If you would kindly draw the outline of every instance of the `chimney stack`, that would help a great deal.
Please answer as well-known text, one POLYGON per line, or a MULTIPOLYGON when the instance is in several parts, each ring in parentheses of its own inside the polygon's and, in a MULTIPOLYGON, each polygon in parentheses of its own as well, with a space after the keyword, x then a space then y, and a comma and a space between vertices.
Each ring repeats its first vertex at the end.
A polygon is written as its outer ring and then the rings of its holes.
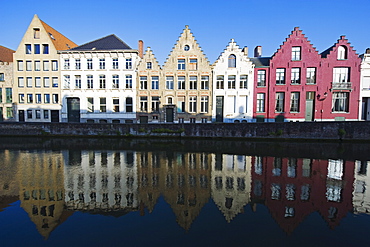
POLYGON ((243 48, 244 56, 248 57, 248 47, 246 46, 243 48))
POLYGON ((142 58, 143 58, 143 48, 144 44, 142 40, 140 40, 138 41, 138 45, 139 57, 142 58))
POLYGON ((261 57, 262 55, 262 47, 260 46, 256 46, 254 50, 254 57, 261 57))
POLYGON ((365 53, 368 54, 370 54, 370 48, 367 48, 365 53))

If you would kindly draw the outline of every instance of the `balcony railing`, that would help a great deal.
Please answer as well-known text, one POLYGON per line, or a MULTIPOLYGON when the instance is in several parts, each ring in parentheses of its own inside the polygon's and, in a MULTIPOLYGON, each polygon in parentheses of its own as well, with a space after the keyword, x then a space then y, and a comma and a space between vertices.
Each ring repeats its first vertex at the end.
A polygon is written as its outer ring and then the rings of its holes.
POLYGON ((352 90, 352 83, 350 82, 332 82, 332 90, 352 90))

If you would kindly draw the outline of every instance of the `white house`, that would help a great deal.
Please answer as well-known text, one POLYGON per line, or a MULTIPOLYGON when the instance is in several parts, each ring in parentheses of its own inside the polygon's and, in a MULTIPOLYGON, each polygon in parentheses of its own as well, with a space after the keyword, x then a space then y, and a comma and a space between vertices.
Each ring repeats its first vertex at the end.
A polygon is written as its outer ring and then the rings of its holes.
POLYGON ((365 54, 362 55, 361 71, 361 75, 360 84, 361 82, 360 100, 361 100, 359 112, 360 116, 359 117, 360 120, 370 120, 370 48, 367 48, 365 54))

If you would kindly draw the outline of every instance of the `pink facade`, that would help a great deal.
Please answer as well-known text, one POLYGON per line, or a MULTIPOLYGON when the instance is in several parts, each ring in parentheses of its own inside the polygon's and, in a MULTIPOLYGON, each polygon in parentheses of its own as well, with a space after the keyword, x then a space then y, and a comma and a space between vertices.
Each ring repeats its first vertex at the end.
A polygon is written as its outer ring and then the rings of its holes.
POLYGON ((348 42, 343 36, 339 39, 337 43, 324 52, 319 54, 315 47, 310 43, 300 29, 296 27, 285 41, 271 58, 269 62, 258 63, 262 58, 255 58, 255 86, 254 95, 255 99, 254 116, 257 120, 272 121, 309 121, 356 120, 358 115, 359 99, 360 72, 359 67, 361 62, 358 56, 348 42), (261 70, 266 70, 266 84, 261 86, 260 79, 261 70))

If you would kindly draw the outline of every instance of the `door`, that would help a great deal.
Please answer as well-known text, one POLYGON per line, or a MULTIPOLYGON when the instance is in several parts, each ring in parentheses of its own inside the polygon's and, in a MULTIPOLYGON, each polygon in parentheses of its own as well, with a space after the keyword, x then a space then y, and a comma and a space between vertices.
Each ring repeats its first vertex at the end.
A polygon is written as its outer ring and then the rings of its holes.
POLYGON ((3 120, 3 107, 0 107, 0 122, 4 121, 3 120))
POLYGON ((51 110, 51 122, 59 122, 59 110, 51 110))
POLYGON ((305 121, 314 121, 314 109, 315 92, 306 92, 306 108, 305 117, 305 121))
POLYGON ((166 122, 174 122, 174 108, 166 108, 166 122))
POLYGON ((139 120, 141 124, 147 124, 148 122, 148 116, 139 116, 139 120))
POLYGON ((19 122, 24 122, 25 120, 25 111, 23 110, 19 110, 18 112, 19 118, 19 122))
POLYGON ((80 122, 80 99, 78 98, 67 98, 67 112, 68 122, 80 122))
POLYGON ((361 120, 364 120, 369 121, 370 119, 370 112, 369 110, 370 98, 367 97, 363 97, 362 100, 362 109, 361 120))
POLYGON ((216 122, 223 122, 223 113, 224 101, 224 97, 222 96, 216 96, 216 122))

